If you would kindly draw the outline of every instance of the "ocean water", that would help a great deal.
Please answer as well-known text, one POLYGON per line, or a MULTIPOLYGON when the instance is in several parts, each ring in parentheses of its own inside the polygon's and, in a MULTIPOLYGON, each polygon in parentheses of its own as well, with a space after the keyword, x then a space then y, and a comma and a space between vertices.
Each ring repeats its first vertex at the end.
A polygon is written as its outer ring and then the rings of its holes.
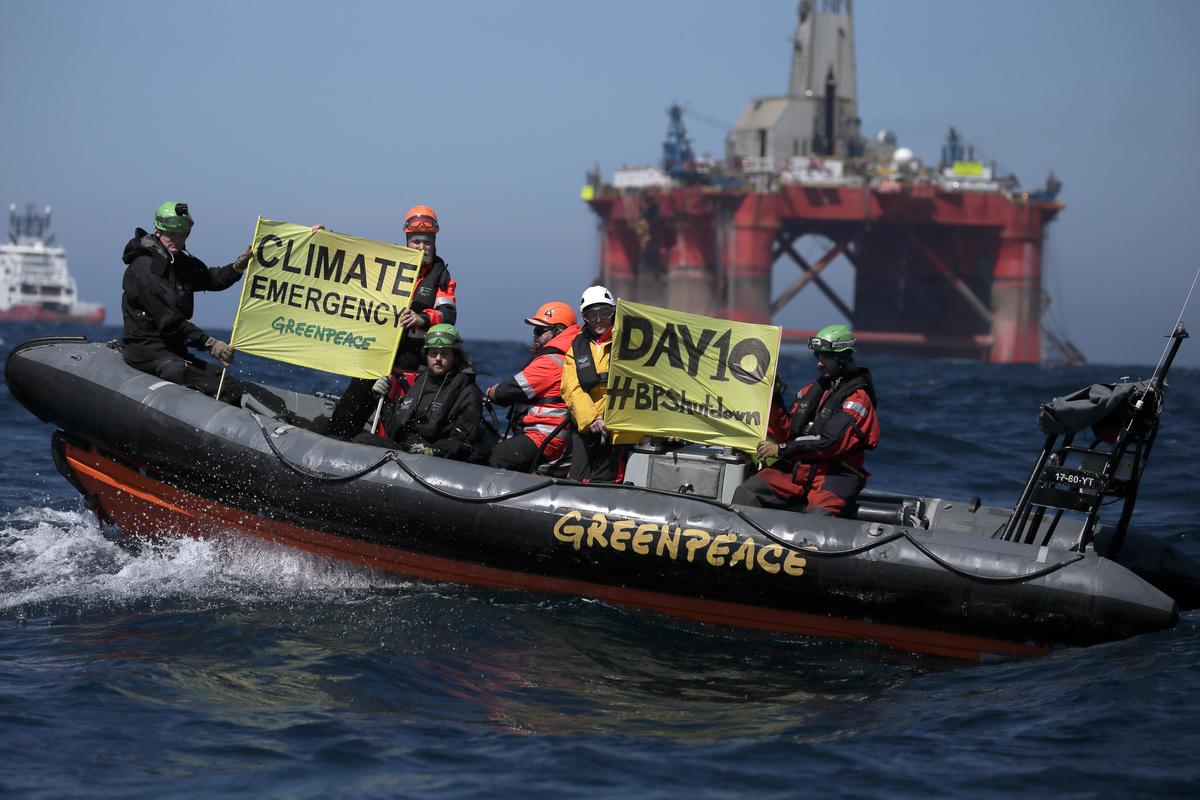
MULTIPOLYGON (((1200 615, 1186 612, 1175 630, 1026 661, 972 665, 863 644, 755 633, 679 621, 579 598, 487 590, 409 580, 258 542, 167 538, 155 545, 123 543, 119 531, 98 526, 50 461, 51 433, 0 388, 0 797, 623 797, 1006 797, 1017 793, 1056 797, 1195 796, 1200 785, 1200 615)), ((1092 382, 1149 375, 1151 366, 1025 367, 864 356, 879 386, 883 441, 868 463, 876 488, 961 497, 1008 505, 1020 491, 1041 442, 1034 420, 1039 403, 1092 382)), ((1166 414, 1138 505, 1135 525, 1200 557, 1200 371, 1174 371, 1166 414)), ((306 389, 338 390, 342 380, 243 357, 241 374, 306 389)), ((522 366, 523 346, 485 341, 470 348, 486 383, 522 366)), ((815 368, 806 350, 787 353, 781 372, 794 389, 810 378, 815 368)), ((19 341, 62 329, 0 326, 3 356, 19 341)), ((117 328, 86 330, 93 339, 116 338, 117 328)))

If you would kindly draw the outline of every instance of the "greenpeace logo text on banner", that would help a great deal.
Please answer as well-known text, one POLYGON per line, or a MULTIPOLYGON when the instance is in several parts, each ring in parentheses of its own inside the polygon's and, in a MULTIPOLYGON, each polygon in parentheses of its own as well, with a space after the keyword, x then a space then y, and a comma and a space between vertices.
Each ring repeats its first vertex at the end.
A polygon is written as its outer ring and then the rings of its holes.
POLYGON ((353 332, 309 323, 298 323, 294 320, 279 316, 272 323, 272 328, 281 335, 294 335, 325 342, 331 342, 336 345, 352 347, 361 350, 368 350, 377 337, 360 336, 353 332))

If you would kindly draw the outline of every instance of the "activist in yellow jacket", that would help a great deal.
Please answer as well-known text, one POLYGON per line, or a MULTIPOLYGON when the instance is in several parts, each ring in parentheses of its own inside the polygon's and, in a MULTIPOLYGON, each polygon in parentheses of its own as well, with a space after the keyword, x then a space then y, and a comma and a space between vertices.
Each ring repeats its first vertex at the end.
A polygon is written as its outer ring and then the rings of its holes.
MULTIPOLYGON (((565 355, 561 388, 562 396, 570 411, 577 430, 583 431, 597 418, 603 416, 606 406, 606 386, 612 340, 610 331, 599 341, 593 341, 584 334, 579 334, 565 355)), ((640 434, 625 432, 612 432, 612 444, 627 444, 636 443, 642 438, 640 434)))

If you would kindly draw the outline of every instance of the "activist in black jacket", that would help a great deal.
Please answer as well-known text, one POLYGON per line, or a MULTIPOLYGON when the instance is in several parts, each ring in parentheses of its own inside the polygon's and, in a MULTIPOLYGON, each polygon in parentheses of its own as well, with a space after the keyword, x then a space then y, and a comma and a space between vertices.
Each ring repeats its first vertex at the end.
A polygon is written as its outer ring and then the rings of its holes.
MULTIPOLYGON (((218 268, 211 268, 182 248, 172 254, 160 239, 160 235, 138 228, 125 247, 122 259, 127 266, 123 278, 122 310, 124 326, 122 356, 129 365, 168 380, 215 394, 219 375, 208 363, 194 359, 188 348, 208 351, 226 363, 232 359, 232 348, 210 336, 190 320, 194 310, 194 291, 219 291, 229 288, 241 278, 249 261, 249 247, 234 263, 218 268)), ((223 398, 235 403, 240 396, 239 387, 227 379, 223 398)))
POLYGON ((424 366, 412 385, 400 399, 385 408, 381 418, 384 435, 360 434, 355 441, 383 446, 397 446, 401 449, 465 461, 470 455, 481 420, 482 393, 475 382, 475 370, 464 359, 438 379, 424 366))

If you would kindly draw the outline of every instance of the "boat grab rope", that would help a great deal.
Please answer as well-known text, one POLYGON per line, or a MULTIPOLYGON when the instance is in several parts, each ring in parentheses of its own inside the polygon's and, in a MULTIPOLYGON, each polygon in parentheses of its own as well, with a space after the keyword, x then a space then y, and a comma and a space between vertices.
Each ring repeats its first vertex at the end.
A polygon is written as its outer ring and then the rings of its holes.
MULTIPOLYGON (((1010 584, 1034 580, 1048 575, 1084 558, 1081 553, 1034 571, 1017 575, 984 575, 966 570, 943 559, 918 540, 906 529, 901 529, 862 545, 841 550, 820 550, 814 546, 788 540, 759 524, 736 506, 703 496, 689 495, 686 499, 704 503, 732 513, 763 536, 786 549, 807 557, 836 558, 855 556, 903 539, 934 563, 952 573, 974 581, 993 584, 1010 584)), ((420 475, 400 457, 399 451, 389 450, 372 464, 347 475, 334 475, 292 463, 280 450, 258 414, 249 413, 259 427, 268 446, 280 463, 295 473, 309 479, 333 483, 347 482, 361 478, 390 462, 394 463, 416 483, 436 495, 459 502, 474 503, 490 503, 508 500, 560 485, 575 486, 586 485, 575 481, 551 478, 520 489, 487 496, 460 495, 430 482, 420 475)), ((588 483, 588 488, 629 489, 622 483, 588 483)), ((660 489, 637 487, 641 491, 678 498, 678 494, 660 489)))
POLYGON ((250 412, 251 416, 258 425, 269 448, 283 466, 299 475, 310 479, 331 483, 341 483, 359 479, 375 471, 389 462, 394 463, 411 478, 421 486, 438 495, 461 502, 476 503, 490 503, 510 499, 541 490, 560 482, 552 478, 525 488, 490 496, 480 496, 458 495, 428 481, 418 474, 400 457, 400 453, 395 450, 388 450, 379 458, 366 467, 345 475, 337 475, 323 472, 293 463, 280 451, 258 414, 250 412))

